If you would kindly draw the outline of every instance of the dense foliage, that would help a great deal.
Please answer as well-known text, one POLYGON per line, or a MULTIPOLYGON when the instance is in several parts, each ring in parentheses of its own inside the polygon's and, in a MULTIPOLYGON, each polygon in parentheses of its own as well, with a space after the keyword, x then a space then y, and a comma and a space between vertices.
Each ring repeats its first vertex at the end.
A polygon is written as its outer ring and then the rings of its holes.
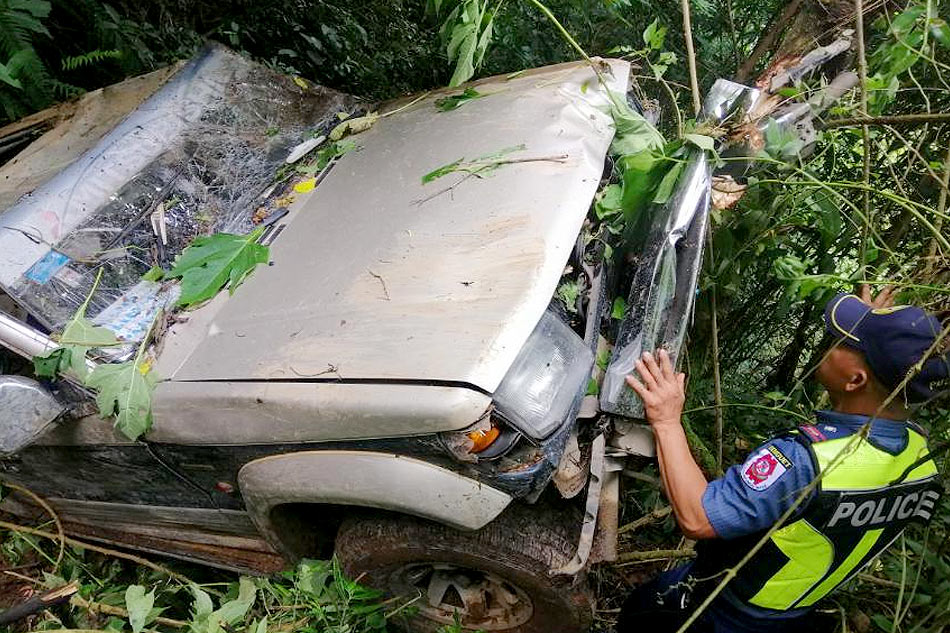
MULTIPOLYGON (((821 355, 821 309, 833 292, 863 282, 899 285, 900 299, 940 311, 950 308, 950 239, 946 230, 950 124, 939 120, 900 125, 844 126, 826 128, 810 156, 801 156, 795 139, 775 139, 780 151, 756 157, 758 168, 738 206, 714 213, 712 242, 686 358, 690 379, 689 422, 710 473, 721 441, 724 465, 739 460, 752 445, 826 404, 810 377, 821 355), (725 437, 715 437, 713 365, 721 369, 725 437), (711 328, 714 294, 719 328, 711 328), (713 335, 718 339, 719 358, 713 357, 713 335)), ((12 120, 63 99, 191 55, 209 36, 283 71, 371 98, 385 98, 482 75, 505 72, 576 58, 577 54, 533 3, 523 0, 369 0, 360 4, 338 0, 279 2, 164 0, 150 3, 89 0, 0 0, 0 122, 12 120)), ((679 3, 652 3, 641 0, 555 0, 545 3, 589 54, 626 55, 638 62, 642 96, 660 103, 662 131, 674 139, 691 112, 679 3)), ((836 596, 827 607, 842 630, 937 632, 950 624, 950 500, 946 499, 931 529, 910 531, 847 592, 836 596)), ((934 0, 880 3, 866 25, 868 116, 950 112, 950 29, 941 17, 947 9, 934 0)), ((707 88, 718 77, 733 77, 787 4, 775 1, 695 0, 691 1, 700 85, 707 88)), ((919 411, 918 418, 931 426, 935 445, 950 438, 950 411, 939 401, 919 411)), ((655 487, 645 486, 628 493, 627 520, 663 505, 655 487)), ((653 547, 667 543, 675 532, 668 522, 626 542, 626 547, 653 547)), ((839 120, 861 114, 860 91, 854 90, 825 115, 839 120)), ((823 80, 813 77, 784 94, 790 100, 806 101, 823 80)), ((764 55, 753 68, 761 71, 771 60, 764 55)), ((853 54, 839 66, 854 66, 853 54)))

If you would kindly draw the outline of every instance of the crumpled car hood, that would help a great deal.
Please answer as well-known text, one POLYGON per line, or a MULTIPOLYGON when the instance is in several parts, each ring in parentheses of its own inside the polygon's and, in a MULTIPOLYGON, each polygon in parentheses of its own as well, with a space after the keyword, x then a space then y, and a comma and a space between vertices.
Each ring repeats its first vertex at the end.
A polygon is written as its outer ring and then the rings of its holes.
MULTIPOLYGON (((299 194, 283 231, 271 246, 271 266, 261 266, 234 294, 197 311, 193 323, 179 325, 181 336, 167 336, 159 370, 173 381, 291 380, 320 379, 419 381, 471 385, 490 393, 496 388, 550 301, 597 189, 613 132, 606 92, 587 65, 572 63, 531 71, 512 78, 490 78, 474 85, 483 96, 448 112, 438 112, 433 102, 447 93, 432 94, 351 138, 357 144, 311 193, 299 194), (460 158, 468 161, 519 146, 502 157, 511 161, 476 177, 457 171, 423 185, 422 176, 460 158)), ((624 61, 609 61, 609 87, 619 95, 626 93, 629 69, 624 61)))

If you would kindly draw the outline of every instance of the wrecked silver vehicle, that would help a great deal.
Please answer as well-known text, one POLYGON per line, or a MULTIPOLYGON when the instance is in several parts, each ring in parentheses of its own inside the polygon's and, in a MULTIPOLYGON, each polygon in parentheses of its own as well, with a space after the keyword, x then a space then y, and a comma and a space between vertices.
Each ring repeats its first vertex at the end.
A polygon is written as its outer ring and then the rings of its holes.
MULTIPOLYGON (((9 298, 0 314, 0 343, 26 360, 57 348, 53 337, 81 306, 95 325, 112 330, 123 344, 90 350, 88 366, 127 361, 143 349, 156 376, 149 430, 133 441, 100 416, 88 388, 67 374, 48 381, 0 375, 0 479, 25 486, 49 500, 69 532, 91 539, 244 571, 271 573, 302 557, 337 554, 347 572, 394 595, 419 596, 410 629, 432 631, 459 615, 466 629, 510 632, 583 631, 593 616, 583 573, 590 562, 615 556, 620 459, 653 451, 649 430, 626 421, 608 425, 600 410, 636 416, 619 383, 633 344, 681 343, 692 307, 708 208, 710 169, 697 149, 669 204, 637 224, 636 273, 618 271, 592 228, 592 203, 611 173, 609 151, 615 132, 607 89, 620 96, 629 93, 627 62, 602 62, 602 83, 587 64, 572 63, 474 82, 477 98, 444 108, 448 90, 384 105, 378 114, 351 97, 274 73, 214 47, 188 63, 84 96, 72 114, 0 168, 0 287, 9 298), (195 237, 215 233, 250 234, 269 248, 266 263, 192 311, 174 310, 182 291, 178 280, 149 273, 169 267, 195 237), (620 341, 599 399, 596 386, 605 374, 594 358, 608 354, 602 331, 613 327, 620 341), (340 123, 339 112, 366 123, 345 147, 328 138, 340 123), (610 323, 611 302, 618 295, 631 298, 624 323, 610 323)), ((749 93, 727 81, 714 90, 706 116, 722 118, 749 93)), ((40 517, 27 498, 10 495, 3 510, 40 517)))

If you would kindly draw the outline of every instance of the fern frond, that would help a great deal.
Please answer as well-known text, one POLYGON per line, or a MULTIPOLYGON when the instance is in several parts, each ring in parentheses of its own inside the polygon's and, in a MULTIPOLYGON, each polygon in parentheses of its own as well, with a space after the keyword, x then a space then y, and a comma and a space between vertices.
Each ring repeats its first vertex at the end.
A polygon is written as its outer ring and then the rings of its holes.
POLYGON ((62 61, 62 69, 65 71, 71 71, 82 67, 94 65, 106 59, 118 59, 122 57, 121 51, 115 49, 109 50, 96 50, 74 56, 67 56, 62 61))

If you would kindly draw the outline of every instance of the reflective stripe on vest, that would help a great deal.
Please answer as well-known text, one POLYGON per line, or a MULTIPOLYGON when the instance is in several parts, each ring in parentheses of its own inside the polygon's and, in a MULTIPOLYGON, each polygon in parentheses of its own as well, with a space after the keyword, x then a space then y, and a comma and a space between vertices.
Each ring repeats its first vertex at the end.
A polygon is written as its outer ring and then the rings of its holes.
POLYGON ((935 462, 928 460, 913 469, 899 484, 890 485, 927 453, 926 438, 908 428, 908 444, 900 454, 893 455, 874 446, 864 438, 852 436, 814 443, 802 437, 812 453, 817 471, 823 475, 817 493, 799 519, 779 529, 769 539, 779 553, 758 555, 748 564, 767 569, 774 568, 778 557, 785 561, 752 596, 742 596, 751 604, 764 608, 783 610, 810 606, 849 578, 889 545, 911 521, 924 522, 930 519, 940 495, 935 462))

